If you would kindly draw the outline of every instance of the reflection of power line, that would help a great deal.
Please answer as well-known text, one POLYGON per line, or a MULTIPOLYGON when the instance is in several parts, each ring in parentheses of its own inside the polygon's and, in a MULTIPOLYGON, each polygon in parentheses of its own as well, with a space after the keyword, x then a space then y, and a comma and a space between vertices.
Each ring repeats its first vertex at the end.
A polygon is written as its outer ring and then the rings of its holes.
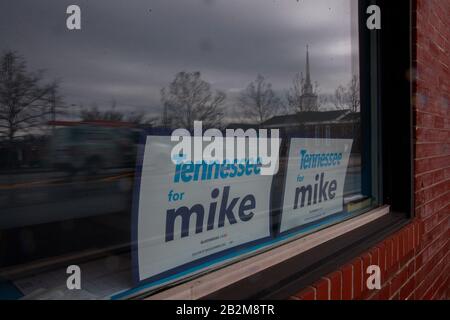
MULTIPOLYGON (((79 95, 74 95, 72 94, 67 96, 71 101, 75 100, 80 102, 76 103, 72 103, 71 106, 76 106, 83 107, 84 104, 88 104, 93 102, 97 103, 100 107, 104 105, 109 107, 106 108, 110 108, 111 102, 111 100, 101 99, 102 100, 96 99, 90 99, 85 96, 79 95)), ((138 104, 128 103, 121 103, 120 100, 117 100, 117 107, 122 108, 148 109, 152 109, 156 111, 161 111, 161 105, 138 104)))
MULTIPOLYGON (((0 184, 0 190, 14 189, 29 188, 34 188, 55 187, 67 185, 75 185, 80 183, 80 181, 70 181, 63 178, 54 178, 56 179, 41 180, 35 181, 31 181, 20 183, 0 184)), ((83 181, 84 184, 89 183, 107 182, 111 182, 119 180, 124 178, 133 177, 135 172, 129 172, 125 173, 111 176, 102 177, 98 177, 91 179, 83 181)))

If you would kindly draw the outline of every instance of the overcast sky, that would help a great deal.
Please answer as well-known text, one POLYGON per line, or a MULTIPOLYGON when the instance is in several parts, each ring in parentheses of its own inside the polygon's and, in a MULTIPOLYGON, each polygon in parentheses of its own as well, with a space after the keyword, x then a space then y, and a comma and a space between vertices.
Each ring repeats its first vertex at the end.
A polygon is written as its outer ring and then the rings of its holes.
POLYGON ((210 82, 214 88, 226 91, 230 100, 260 73, 270 81, 279 93, 287 90, 296 72, 303 72, 305 67, 306 44, 310 46, 312 80, 320 83, 321 93, 333 92, 339 84, 346 84, 354 73, 358 73, 355 57, 356 43, 351 22, 351 3, 358 0, 137 0, 130 1, 118 0, 2 0, 0 4, 0 50, 15 49, 24 56, 31 70, 46 69, 48 78, 58 78, 62 80, 61 90, 68 104, 88 104, 95 102, 101 106, 108 106, 114 98, 118 107, 130 109, 141 109, 151 113, 160 113, 160 89, 168 84, 178 71, 200 71, 204 80, 210 82), (66 7, 71 4, 77 4, 81 7, 82 31, 70 31, 66 29, 66 7))

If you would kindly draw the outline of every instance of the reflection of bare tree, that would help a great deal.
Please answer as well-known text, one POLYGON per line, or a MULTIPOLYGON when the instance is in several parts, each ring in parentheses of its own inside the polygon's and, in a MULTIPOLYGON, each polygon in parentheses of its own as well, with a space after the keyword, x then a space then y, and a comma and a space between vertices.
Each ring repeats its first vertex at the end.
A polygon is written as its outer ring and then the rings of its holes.
POLYGON ((350 81, 345 87, 341 85, 336 89, 333 98, 332 96, 332 101, 336 109, 349 109, 353 112, 358 112, 360 108, 360 85, 359 81, 358 76, 354 75, 350 81))
POLYGON ((337 89, 336 89, 333 98, 332 96, 332 101, 336 109, 345 109, 347 106, 347 102, 346 89, 341 85, 339 85, 337 89))
POLYGON ((123 117, 125 116, 123 112, 117 111, 115 109, 115 102, 113 102, 113 104, 110 110, 106 110, 104 111, 99 109, 97 105, 95 103, 90 106, 90 107, 86 109, 82 109, 80 113, 80 116, 83 121, 94 121, 98 120, 109 121, 121 121, 125 118, 123 117))
POLYGON ((242 91, 239 97, 239 104, 244 110, 246 116, 251 118, 259 123, 262 123, 278 113, 279 110, 283 107, 281 101, 272 88, 272 84, 266 81, 263 75, 258 75, 255 81, 251 82, 246 89, 242 91))
POLYGON ((193 121, 203 121, 204 127, 214 127, 220 125, 223 117, 223 112, 222 108, 226 97, 225 93, 220 91, 213 92, 209 83, 201 79, 201 72, 180 72, 176 74, 175 78, 169 85, 161 90, 161 100, 164 107, 163 124, 166 126, 174 126, 189 129, 193 129, 193 121))
POLYGON ((33 129, 43 125, 50 114, 54 119, 60 99, 57 93, 58 86, 55 82, 47 84, 42 84, 43 72, 34 73, 27 71, 25 60, 15 52, 9 51, 0 56, 0 135, 12 142, 17 134, 29 132, 33 129))
POLYGON ((92 104, 89 108, 82 109, 80 113, 80 117, 82 121, 122 121, 131 123, 137 125, 144 125, 151 126, 156 122, 156 118, 148 118, 145 112, 141 111, 134 112, 130 112, 120 111, 116 110, 116 102, 112 101, 110 110, 100 110, 96 104, 92 104))
POLYGON ((348 93, 349 97, 350 109, 354 112, 358 112, 360 109, 360 85, 359 78, 355 75, 354 75, 348 85, 348 93))

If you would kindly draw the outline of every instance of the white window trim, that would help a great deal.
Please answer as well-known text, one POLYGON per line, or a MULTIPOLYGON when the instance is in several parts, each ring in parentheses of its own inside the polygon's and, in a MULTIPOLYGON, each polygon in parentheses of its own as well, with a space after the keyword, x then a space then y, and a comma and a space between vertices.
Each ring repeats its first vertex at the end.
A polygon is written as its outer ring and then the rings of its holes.
POLYGON ((148 297, 145 299, 154 300, 170 300, 174 299, 189 300, 199 299, 273 266, 340 236, 378 219, 388 214, 390 210, 390 206, 383 206, 356 217, 329 227, 262 253, 199 277, 148 297))

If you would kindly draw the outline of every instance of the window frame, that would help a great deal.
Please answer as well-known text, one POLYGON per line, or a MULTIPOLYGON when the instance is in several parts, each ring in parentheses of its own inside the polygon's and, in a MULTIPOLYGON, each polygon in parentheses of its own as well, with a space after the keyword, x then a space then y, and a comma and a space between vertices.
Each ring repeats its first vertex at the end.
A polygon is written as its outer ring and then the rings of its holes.
MULTIPOLYGON (((369 139, 370 143, 362 143, 362 155, 365 159, 364 163, 370 163, 373 156, 377 157, 376 165, 362 170, 363 192, 378 194, 378 202, 390 206, 389 213, 302 253, 206 295, 200 299, 284 299, 336 269, 339 266, 360 255, 391 234, 408 224, 414 216, 413 164, 413 113, 411 105, 412 89, 412 42, 413 22, 412 14, 415 4, 414 0, 404 0, 396 2, 385 0, 360 0, 358 10, 359 24, 361 92, 361 128, 364 139, 369 139), (370 31, 365 26, 366 8, 373 3, 380 6, 382 14, 382 29, 370 31)), ((142 292, 139 298, 161 297, 161 293, 179 285, 175 284, 150 293, 142 292)), ((288 243, 269 250, 282 250, 288 243)), ((215 275, 216 269, 206 273, 215 275)), ((379 208, 365 214, 373 214, 379 208)), ((185 284, 190 278, 180 282, 185 284)))

